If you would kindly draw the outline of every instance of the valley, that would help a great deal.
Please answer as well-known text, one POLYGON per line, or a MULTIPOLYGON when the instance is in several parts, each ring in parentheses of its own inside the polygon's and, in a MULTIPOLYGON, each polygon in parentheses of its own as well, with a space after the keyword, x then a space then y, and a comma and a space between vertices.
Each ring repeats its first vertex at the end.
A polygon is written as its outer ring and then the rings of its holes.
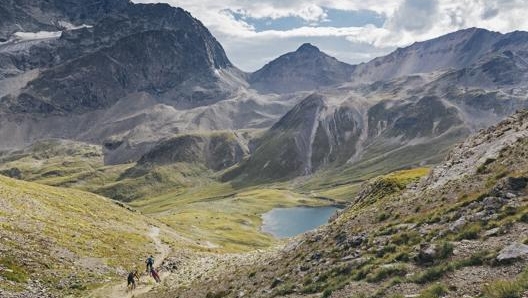
POLYGON ((7 0, 0 5, 0 296, 10 298, 101 297, 355 297, 438 297, 524 298, 528 293, 528 112, 528 31, 501 33, 479 28, 466 28, 396 49, 386 55, 355 65, 342 62, 307 42, 252 72, 244 72, 231 62, 220 43, 203 23, 185 10, 160 3, 143 4, 122 0, 7 0), (288 220, 270 225, 274 213, 287 208, 304 211, 318 227, 301 234, 287 230, 297 220, 293 212, 279 215, 288 220), (156 283, 143 271, 145 258, 153 253, 163 281, 156 283), (126 289, 126 275, 137 268, 141 273, 136 290, 126 289))

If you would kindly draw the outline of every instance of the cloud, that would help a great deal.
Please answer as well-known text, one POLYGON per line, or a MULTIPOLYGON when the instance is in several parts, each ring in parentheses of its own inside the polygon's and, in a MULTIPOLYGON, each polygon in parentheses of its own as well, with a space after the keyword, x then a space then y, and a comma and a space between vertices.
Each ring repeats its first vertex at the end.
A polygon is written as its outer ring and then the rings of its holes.
POLYGON ((395 48, 408 45, 414 42, 430 39, 453 31, 470 27, 478 27, 501 32, 509 32, 515 30, 528 30, 528 7, 525 0, 338 0, 222 0, 132 0, 145 3, 164 2, 186 9, 203 22, 222 44, 231 60, 238 66, 245 70, 254 70, 270 60, 288 51, 295 50, 300 43, 317 41, 321 50, 331 53, 339 59, 352 63, 366 61, 376 55, 386 54, 395 48), (348 22, 346 18, 355 18, 359 21, 348 22))
POLYGON ((430 29, 435 23, 439 8, 437 0, 405 0, 401 5, 394 13, 387 26, 393 30, 404 30, 409 31, 424 32, 430 29))

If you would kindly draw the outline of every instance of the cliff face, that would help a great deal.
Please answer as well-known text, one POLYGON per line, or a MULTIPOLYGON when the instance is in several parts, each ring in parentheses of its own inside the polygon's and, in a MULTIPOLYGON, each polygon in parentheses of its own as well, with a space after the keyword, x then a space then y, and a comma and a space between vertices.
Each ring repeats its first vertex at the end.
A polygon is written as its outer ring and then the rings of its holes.
MULTIPOLYGON (((201 23, 182 10, 165 5, 121 5, 117 2, 111 2, 118 7, 109 7, 107 12, 85 27, 75 28, 56 28, 56 37, 42 38, 37 34, 21 40, 16 39, 21 33, 12 35, 0 50, 4 78, 9 79, 30 72, 39 72, 21 89, 3 94, 4 113, 58 114, 79 113, 110 107, 120 99, 131 93, 144 92, 169 100, 176 106, 199 106, 223 99, 229 91, 221 85, 217 70, 233 68, 221 46, 201 23)), ((85 12, 63 11, 66 16, 77 16, 85 12)), ((62 12, 61 7, 54 10, 45 10, 41 13, 62 12)), ((88 3, 79 6, 79 11, 88 3)))

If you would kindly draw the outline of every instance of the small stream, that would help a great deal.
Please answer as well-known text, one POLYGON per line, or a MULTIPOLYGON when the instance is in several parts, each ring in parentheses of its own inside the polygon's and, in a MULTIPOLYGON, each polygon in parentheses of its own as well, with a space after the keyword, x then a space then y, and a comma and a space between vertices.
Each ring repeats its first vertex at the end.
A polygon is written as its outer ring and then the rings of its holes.
POLYGON ((277 238, 286 238, 295 236, 302 233, 316 228, 327 223, 328 220, 339 208, 331 206, 315 207, 306 207, 281 208, 275 208, 268 212, 262 215, 263 222, 262 227, 262 231, 271 234, 277 238))

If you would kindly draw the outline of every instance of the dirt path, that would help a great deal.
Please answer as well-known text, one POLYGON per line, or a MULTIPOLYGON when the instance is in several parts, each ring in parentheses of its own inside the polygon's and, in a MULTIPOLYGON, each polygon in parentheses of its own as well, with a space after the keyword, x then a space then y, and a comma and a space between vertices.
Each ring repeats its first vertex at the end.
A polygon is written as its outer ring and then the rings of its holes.
MULTIPOLYGON (((91 293, 88 297, 93 298, 132 298, 138 295, 146 293, 153 289, 156 285, 152 277, 151 277, 144 272, 140 275, 140 279, 135 290, 128 291, 126 282, 105 286, 98 289, 91 293)), ((148 235, 154 242, 157 252, 155 256, 155 262, 154 267, 159 267, 165 258, 167 258, 171 250, 169 246, 163 243, 159 237, 160 232, 160 228, 152 226, 148 234, 148 235)), ((160 272, 160 277, 163 281, 169 274, 166 272, 160 272)))

